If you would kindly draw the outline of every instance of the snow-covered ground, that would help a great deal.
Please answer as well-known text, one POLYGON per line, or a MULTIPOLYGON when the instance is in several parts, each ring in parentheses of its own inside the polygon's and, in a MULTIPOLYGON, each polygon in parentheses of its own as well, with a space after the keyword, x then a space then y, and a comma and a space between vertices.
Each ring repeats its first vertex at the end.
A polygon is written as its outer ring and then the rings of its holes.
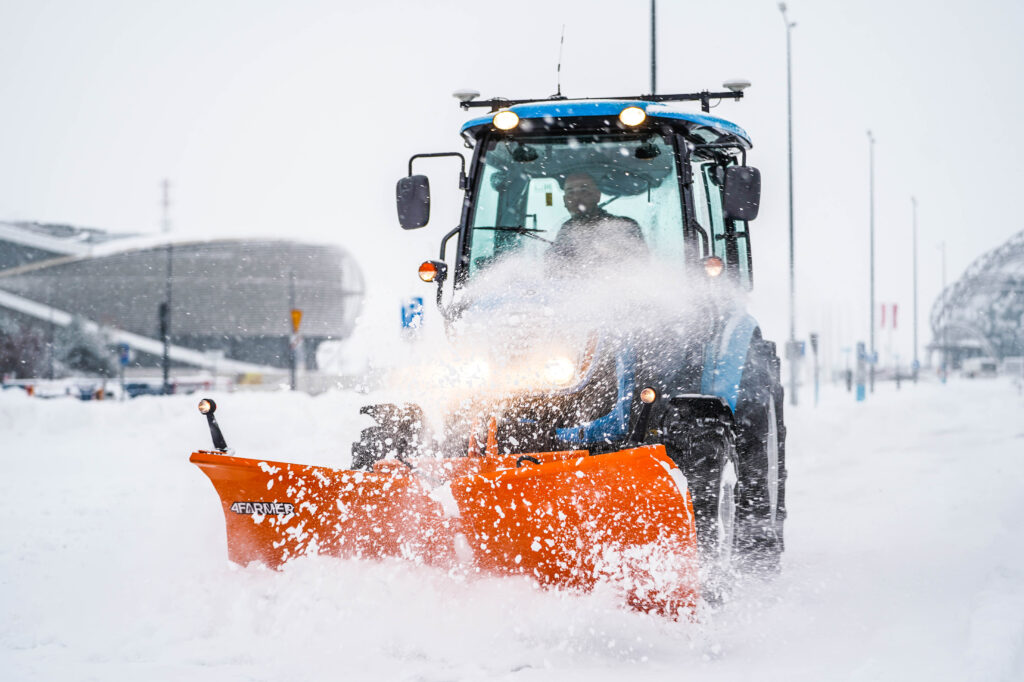
MULTIPOLYGON (((961 381, 880 387, 871 400, 858 405, 843 391, 825 391, 821 405, 789 409, 789 516, 784 573, 773 582, 741 584, 732 600, 697 623, 675 623, 621 609, 612 594, 577 596, 536 589, 518 579, 463 579, 403 564, 304 558, 281 572, 238 568, 227 563, 219 498, 203 474, 187 461, 191 449, 208 447, 209 435, 191 397, 141 398, 125 403, 30 399, 15 391, 0 393, 0 678, 7 680, 625 680, 1024 680, 1024 397, 1005 380, 961 381)), ((356 412, 367 396, 336 392, 315 398, 284 394, 220 394, 218 415, 229 443, 239 455, 345 465, 348 445, 362 424, 356 412)))

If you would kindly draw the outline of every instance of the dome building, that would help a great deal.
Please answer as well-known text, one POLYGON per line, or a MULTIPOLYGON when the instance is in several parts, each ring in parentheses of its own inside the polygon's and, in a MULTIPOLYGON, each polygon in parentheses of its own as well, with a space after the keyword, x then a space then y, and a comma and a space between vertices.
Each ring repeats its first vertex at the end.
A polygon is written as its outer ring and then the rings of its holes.
POLYGON ((948 355, 951 368, 959 368, 963 360, 973 357, 986 357, 999 361, 1007 358, 1024 356, 1024 230, 1000 246, 976 259, 967 269, 961 278, 947 287, 933 305, 930 318, 933 337, 929 350, 948 355))
POLYGON ((301 310, 300 355, 307 369, 315 369, 316 347, 326 340, 342 340, 350 335, 363 298, 363 277, 354 259, 341 247, 286 240, 219 239, 198 241, 150 237, 113 237, 99 231, 61 226, 0 223, 0 323, 43 330, 51 339, 56 328, 77 325, 111 345, 126 345, 133 349, 133 366, 159 367, 163 349, 160 315, 161 304, 169 300, 170 357, 176 367, 209 367, 216 362, 220 370, 258 372, 289 368, 292 337, 291 309, 301 310))

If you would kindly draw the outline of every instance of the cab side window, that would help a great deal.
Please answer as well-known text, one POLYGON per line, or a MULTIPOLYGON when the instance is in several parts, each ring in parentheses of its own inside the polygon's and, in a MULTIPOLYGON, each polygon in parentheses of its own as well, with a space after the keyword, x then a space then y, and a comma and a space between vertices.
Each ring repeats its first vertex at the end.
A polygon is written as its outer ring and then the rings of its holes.
POLYGON ((723 210, 723 188, 726 167, 712 160, 697 159, 692 160, 694 214, 697 222, 708 234, 710 242, 710 253, 703 254, 704 258, 711 255, 719 257, 726 263, 729 270, 737 273, 739 284, 748 289, 751 283, 750 263, 746 224, 744 221, 732 221, 735 232, 729 236, 723 210))

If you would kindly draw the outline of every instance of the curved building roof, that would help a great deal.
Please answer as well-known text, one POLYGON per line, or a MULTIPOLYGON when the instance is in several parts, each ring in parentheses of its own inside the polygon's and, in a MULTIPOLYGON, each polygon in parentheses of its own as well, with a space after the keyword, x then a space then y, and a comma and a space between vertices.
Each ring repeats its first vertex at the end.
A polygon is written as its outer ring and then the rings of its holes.
POLYGON ((1024 230, 1000 246, 975 260, 960 279, 946 288, 935 302, 931 312, 931 324, 935 346, 948 348, 980 346, 985 354, 997 358, 1024 355, 1024 230))
POLYGON ((340 247, 281 240, 221 239, 134 246, 131 239, 106 245, 101 254, 89 256, 67 256, 0 271, 0 288, 28 299, 93 320, 101 324, 152 337, 159 334, 158 307, 168 294, 168 258, 170 254, 171 332, 173 337, 285 337, 291 334, 289 310, 294 307, 303 310, 301 330, 305 337, 342 338, 350 334, 362 300, 363 280, 356 262, 340 247))

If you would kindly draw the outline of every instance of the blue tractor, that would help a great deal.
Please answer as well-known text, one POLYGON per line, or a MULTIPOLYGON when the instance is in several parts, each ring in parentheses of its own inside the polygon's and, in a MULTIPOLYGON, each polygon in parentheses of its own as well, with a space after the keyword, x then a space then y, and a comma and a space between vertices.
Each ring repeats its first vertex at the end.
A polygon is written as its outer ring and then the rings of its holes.
MULTIPOLYGON (((761 175, 746 163, 751 141, 743 128, 707 113, 711 100, 742 97, 741 91, 592 99, 478 100, 474 93, 461 93, 462 107, 490 109, 463 124, 461 134, 472 160, 458 153, 416 154, 397 187, 398 216, 403 229, 419 229, 430 221, 430 186, 427 176, 413 174, 413 163, 424 157, 449 156, 460 159, 459 189, 465 192, 460 223, 442 238, 439 258, 420 266, 420 278, 437 285, 436 302, 451 336, 464 338, 471 327, 496 343, 467 370, 479 380, 449 409, 441 432, 431 433, 418 404, 380 404, 362 408, 376 421, 353 446, 353 467, 368 469, 387 457, 408 463, 433 451, 452 458, 498 449, 506 453, 585 451, 592 456, 657 443, 687 477, 700 551, 713 565, 742 566, 770 572, 778 569, 783 548, 786 479, 782 388, 775 344, 763 338, 759 323, 745 310, 744 296, 754 286, 750 223, 758 214, 761 175), (682 109, 681 101, 700 101, 702 113, 682 109)), ((541 463, 524 454, 515 466, 541 463)))

